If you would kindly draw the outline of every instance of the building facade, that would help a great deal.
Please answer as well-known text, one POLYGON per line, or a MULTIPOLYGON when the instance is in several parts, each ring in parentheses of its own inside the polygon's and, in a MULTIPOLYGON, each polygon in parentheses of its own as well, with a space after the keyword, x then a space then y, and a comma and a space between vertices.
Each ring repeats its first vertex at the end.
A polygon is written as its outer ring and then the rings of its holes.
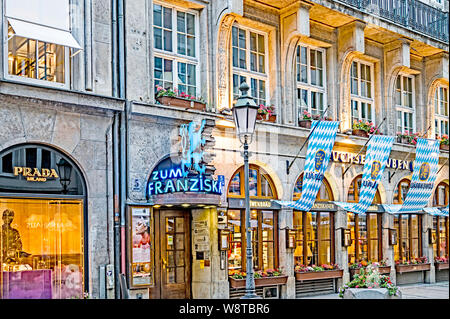
MULTIPOLYGON (((251 221, 255 270, 280 269, 286 276, 280 282, 259 284, 256 293, 279 298, 293 298, 319 291, 333 291, 351 278, 351 265, 371 261, 386 264, 385 270, 396 283, 425 282, 448 279, 448 269, 434 258, 448 258, 448 216, 434 216, 426 212, 397 216, 384 211, 383 204, 402 204, 408 190, 415 155, 414 134, 434 139, 449 134, 448 104, 448 1, 305 1, 238 0, 216 1, 143 0, 129 1, 81 0, 62 1, 56 8, 52 1, 2 1, 2 42, 0 114, 5 127, 0 138, 1 166, 0 200, 3 217, 2 247, 4 298, 21 296, 20 284, 35 279, 47 282, 30 297, 61 298, 80 295, 84 290, 97 298, 119 298, 128 292, 132 298, 238 298, 245 291, 228 275, 245 270, 245 255, 243 161, 230 110, 239 94, 239 85, 245 81, 261 109, 250 149, 250 177, 251 221), (321 115, 341 122, 322 187, 311 212, 297 212, 271 201, 300 199, 306 147, 298 153, 311 131, 309 118, 321 115), (358 216, 340 209, 333 201, 358 202, 364 159, 364 147, 369 137, 355 135, 353 122, 372 122, 383 135, 398 136, 369 213, 358 216), (339 269, 334 276, 318 274, 308 281, 295 274, 296 267, 337 264, 339 269), (395 261, 412 261, 425 256, 429 261, 408 271, 395 261), (348 231, 351 242, 343 239, 348 231)), ((441 148, 438 174, 428 208, 449 206, 448 151, 441 148)))

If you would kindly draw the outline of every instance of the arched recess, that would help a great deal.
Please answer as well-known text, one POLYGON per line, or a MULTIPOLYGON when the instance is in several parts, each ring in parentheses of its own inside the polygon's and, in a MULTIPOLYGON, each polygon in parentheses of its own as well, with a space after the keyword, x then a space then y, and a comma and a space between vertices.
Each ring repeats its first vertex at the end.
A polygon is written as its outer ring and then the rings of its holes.
MULTIPOLYGON (((278 199, 278 194, 277 189, 272 179, 268 173, 261 167, 254 164, 249 164, 249 190, 250 198, 273 199, 278 199)), ((237 198, 245 198, 244 166, 239 167, 232 176, 229 183, 227 191, 228 197, 237 198)))
MULTIPOLYGON (((359 202, 359 197, 362 179, 362 174, 357 176, 352 180, 352 181, 348 190, 347 195, 347 201, 350 202, 359 202)), ((383 203, 381 195, 379 189, 377 189, 372 203, 375 204, 381 204, 383 203)), ((381 183, 380 184, 379 182, 378 187, 380 187, 381 183)))
POLYGON ((433 206, 447 206, 449 203, 449 180, 447 179, 438 183, 433 194, 433 206))
MULTIPOLYGON (((336 197, 335 198, 334 193, 331 185, 326 177, 322 180, 322 183, 317 195, 316 200, 318 202, 323 202, 334 201, 336 197)), ((292 200, 296 201, 296 200, 300 199, 302 190, 303 174, 302 172, 297 179, 294 185, 292 200)))
MULTIPOLYGON (((30 286, 30 294, 39 294, 40 299, 83 298, 83 293, 88 290, 89 276, 87 190, 86 180, 81 169, 69 155, 53 146, 40 143, 26 143, 10 146, 0 152, 0 213, 11 218, 11 224, 2 223, 2 236, 9 231, 15 234, 12 241, 8 241, 13 246, 6 245, 6 249, 0 251, 2 262, 14 262, 19 270, 35 271, 38 276, 34 286, 30 286), (58 273, 68 275, 70 272, 71 278, 53 282, 46 280, 47 276, 55 277, 58 273), (66 285, 70 280, 72 287, 66 285)), ((28 285, 22 277, 17 277, 15 284, 28 285)), ((9 290, 9 298, 14 298, 15 291, 9 290)), ((6 244, 2 239, 2 248, 6 244)))
POLYGON ((229 91, 231 71, 230 47, 232 26, 234 21, 236 20, 236 16, 232 14, 225 14, 220 21, 217 39, 217 50, 216 63, 217 67, 216 71, 217 77, 217 110, 220 111, 226 108, 229 108, 231 102, 230 100, 229 91))
POLYGON ((436 91, 440 86, 443 86, 449 88, 449 80, 444 78, 438 78, 435 76, 428 82, 430 83, 427 96, 427 112, 426 116, 427 128, 431 126, 431 128, 428 132, 427 137, 431 138, 435 138, 436 132, 435 123, 434 118, 435 120, 435 109, 434 102, 436 91))
POLYGON ((406 196, 409 190, 411 180, 407 178, 403 178, 398 182, 393 191, 393 204, 402 204, 406 198, 406 196))
POLYGON ((361 54, 357 53, 353 48, 349 48, 342 56, 340 79, 339 88, 340 86, 340 102, 338 106, 338 110, 339 118, 341 122, 340 126, 341 132, 352 128, 351 118, 350 93, 350 70, 353 60, 361 54))

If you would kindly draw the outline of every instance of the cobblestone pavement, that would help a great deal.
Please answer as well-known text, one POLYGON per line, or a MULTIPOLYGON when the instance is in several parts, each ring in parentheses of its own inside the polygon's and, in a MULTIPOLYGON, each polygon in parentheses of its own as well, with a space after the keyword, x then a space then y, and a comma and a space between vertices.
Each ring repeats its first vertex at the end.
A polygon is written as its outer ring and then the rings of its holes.
MULTIPOLYGON (((403 285, 399 286, 400 290, 401 290, 403 295, 403 299, 449 299, 449 282, 440 282, 433 284, 421 284, 403 285)), ((339 299, 338 294, 337 293, 333 294, 329 294, 313 296, 305 297, 299 299, 339 299)))

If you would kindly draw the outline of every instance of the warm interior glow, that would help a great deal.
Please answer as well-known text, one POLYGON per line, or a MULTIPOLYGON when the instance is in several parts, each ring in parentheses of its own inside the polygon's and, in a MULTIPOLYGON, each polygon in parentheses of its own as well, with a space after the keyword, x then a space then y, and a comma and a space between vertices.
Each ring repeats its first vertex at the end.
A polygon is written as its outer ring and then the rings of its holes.
POLYGON ((221 119, 216 121, 216 126, 220 127, 231 128, 235 128, 235 125, 233 121, 224 119, 221 119))

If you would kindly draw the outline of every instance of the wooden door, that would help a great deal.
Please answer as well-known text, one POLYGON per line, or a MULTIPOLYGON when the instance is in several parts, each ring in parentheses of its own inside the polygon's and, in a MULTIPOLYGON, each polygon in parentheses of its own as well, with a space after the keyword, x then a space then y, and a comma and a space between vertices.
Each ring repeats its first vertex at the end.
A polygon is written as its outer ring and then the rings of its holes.
POLYGON ((183 299, 190 298, 190 281, 191 277, 190 260, 190 234, 189 211, 177 210, 159 210, 159 224, 160 260, 159 264, 160 270, 159 274, 160 292, 161 299, 183 299))

